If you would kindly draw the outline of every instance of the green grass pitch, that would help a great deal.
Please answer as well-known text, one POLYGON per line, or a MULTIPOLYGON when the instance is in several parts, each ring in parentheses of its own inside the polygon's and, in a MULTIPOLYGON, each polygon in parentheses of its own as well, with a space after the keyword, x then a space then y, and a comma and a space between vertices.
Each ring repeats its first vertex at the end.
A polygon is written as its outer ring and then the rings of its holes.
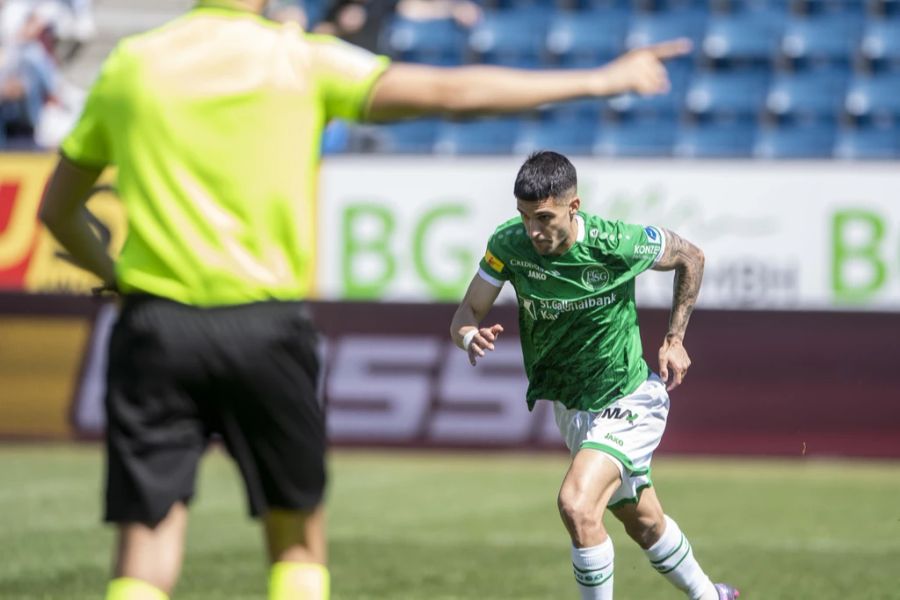
MULTIPOLYGON (((334 599, 575 599, 567 539, 556 512, 555 494, 567 463, 564 454, 511 454, 367 452, 334 452, 329 497, 331 563, 334 599)), ((889 462, 695 460, 658 457, 654 464, 654 480, 665 507, 691 539, 695 553, 713 579, 736 583, 748 600, 900 599, 900 464, 889 462)), ((99 523, 103 455, 94 445, 0 445, 0 598, 12 600, 101 598, 110 563, 111 531, 99 523)), ((186 561, 174 599, 265 599, 265 573, 260 532, 245 515, 243 494, 233 466, 216 450, 206 458, 193 508, 186 561)), ((649 600, 681 597, 654 572, 617 522, 608 521, 616 547, 616 600, 649 600)))

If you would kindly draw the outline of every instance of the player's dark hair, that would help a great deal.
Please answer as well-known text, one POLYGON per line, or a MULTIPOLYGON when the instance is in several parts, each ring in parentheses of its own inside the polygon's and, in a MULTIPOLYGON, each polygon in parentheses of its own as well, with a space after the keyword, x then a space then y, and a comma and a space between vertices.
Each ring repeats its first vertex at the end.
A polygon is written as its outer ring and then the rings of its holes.
POLYGON ((514 187, 514 195, 518 200, 527 201, 540 201, 552 197, 556 199, 562 199, 570 190, 574 191, 577 185, 577 177, 575 168, 566 157, 558 153, 550 151, 539 151, 531 154, 519 170, 514 187))

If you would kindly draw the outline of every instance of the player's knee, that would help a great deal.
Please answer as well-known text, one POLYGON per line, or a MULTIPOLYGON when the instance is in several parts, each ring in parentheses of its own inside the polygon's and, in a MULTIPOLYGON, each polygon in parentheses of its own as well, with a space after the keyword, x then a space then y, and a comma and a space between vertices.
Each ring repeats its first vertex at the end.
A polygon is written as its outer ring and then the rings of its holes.
POLYGON ((573 538, 573 542, 577 543, 589 537, 594 537, 602 528, 602 510, 598 510, 597 505, 589 501, 582 493, 564 488, 558 496, 558 507, 562 518, 573 538))

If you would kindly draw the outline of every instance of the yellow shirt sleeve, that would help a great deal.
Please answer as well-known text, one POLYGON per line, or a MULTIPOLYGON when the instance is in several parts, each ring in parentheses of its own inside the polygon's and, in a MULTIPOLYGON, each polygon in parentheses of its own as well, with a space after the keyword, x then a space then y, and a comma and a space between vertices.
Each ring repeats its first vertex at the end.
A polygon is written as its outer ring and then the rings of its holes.
POLYGON ((311 46, 315 77, 327 119, 337 118, 358 121, 364 117, 371 92, 378 78, 386 71, 390 64, 390 59, 385 56, 379 56, 330 36, 316 35, 308 35, 307 39, 311 46))
POLYGON ((108 122, 113 84, 121 54, 117 47, 106 60, 97 79, 91 88, 81 115, 73 129, 61 144, 61 153, 76 164, 93 167, 103 167, 114 162, 108 122))

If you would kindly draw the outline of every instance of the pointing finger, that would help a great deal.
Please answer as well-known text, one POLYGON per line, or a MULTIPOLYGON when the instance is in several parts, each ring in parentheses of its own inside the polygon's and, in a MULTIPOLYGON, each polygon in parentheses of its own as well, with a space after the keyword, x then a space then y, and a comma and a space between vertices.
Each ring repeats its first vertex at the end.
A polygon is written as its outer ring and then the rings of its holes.
POLYGON ((677 39, 665 41, 645 47, 644 49, 648 51, 658 59, 663 60, 674 58, 687 54, 691 51, 693 44, 689 38, 677 38, 677 39))

